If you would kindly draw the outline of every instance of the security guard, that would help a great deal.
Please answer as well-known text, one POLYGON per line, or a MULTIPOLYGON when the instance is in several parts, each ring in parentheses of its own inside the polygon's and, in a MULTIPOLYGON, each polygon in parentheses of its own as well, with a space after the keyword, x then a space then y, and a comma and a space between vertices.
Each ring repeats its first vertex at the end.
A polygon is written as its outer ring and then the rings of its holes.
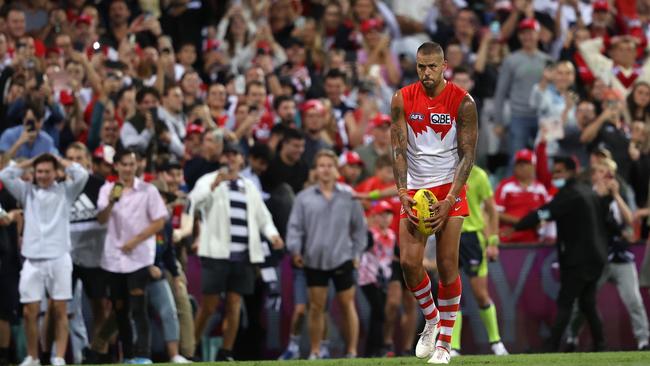
POLYGON ((553 171, 553 183, 559 190, 552 201, 524 217, 514 227, 514 231, 532 228, 545 221, 555 221, 557 226, 557 243, 561 288, 557 299, 558 313, 547 344, 548 351, 558 351, 562 335, 570 319, 573 303, 577 297, 580 309, 589 323, 592 335, 594 350, 601 350, 605 347, 601 320, 596 309, 596 297, 597 283, 607 261, 607 236, 605 231, 607 211, 611 197, 599 197, 589 185, 576 180, 576 162, 570 157, 557 157, 554 162, 553 171))

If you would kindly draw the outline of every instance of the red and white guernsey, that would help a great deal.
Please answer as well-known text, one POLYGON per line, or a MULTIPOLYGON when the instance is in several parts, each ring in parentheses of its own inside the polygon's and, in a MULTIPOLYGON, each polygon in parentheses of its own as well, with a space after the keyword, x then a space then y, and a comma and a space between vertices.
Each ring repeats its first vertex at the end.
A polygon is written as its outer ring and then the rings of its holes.
POLYGON ((447 81, 444 89, 438 96, 431 98, 427 96, 421 82, 418 81, 401 89, 404 107, 404 116, 408 126, 407 161, 408 165, 407 184, 408 189, 430 188, 452 183, 459 159, 457 151, 456 122, 459 107, 463 99, 468 93, 454 83, 447 81))

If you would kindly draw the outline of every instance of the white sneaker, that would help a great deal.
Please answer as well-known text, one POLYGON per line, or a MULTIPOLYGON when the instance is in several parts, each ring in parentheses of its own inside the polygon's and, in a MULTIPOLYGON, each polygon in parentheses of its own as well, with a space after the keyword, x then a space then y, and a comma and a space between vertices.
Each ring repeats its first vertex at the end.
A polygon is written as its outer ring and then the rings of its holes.
POLYGON ((491 347, 493 353, 498 356, 504 356, 509 355, 509 354, 503 343, 500 340, 499 342, 492 344, 491 347))
POLYGON ((436 347, 431 358, 428 361, 429 364, 449 364, 451 356, 449 352, 444 348, 440 347, 436 347))
POLYGON ((193 362, 180 355, 181 354, 174 356, 170 361, 175 364, 184 364, 191 363, 193 362))
POLYGON ((32 357, 28 355, 20 364, 19 366, 40 366, 41 364, 39 359, 35 359, 32 357))
POLYGON ((458 350, 452 349, 450 353, 450 357, 452 358, 456 357, 461 356, 461 354, 458 350))
POLYGON ((315 353, 311 353, 308 358, 308 360, 317 360, 321 359, 320 355, 315 353))
POLYGON ((52 357, 50 361, 50 364, 53 366, 62 366, 66 365, 65 359, 60 357, 52 357))
POLYGON ((426 322, 423 330, 416 346, 415 353, 416 357, 421 358, 426 358, 431 356, 435 349, 436 338, 440 332, 440 328, 439 323, 426 322))
POLYGON ((640 350, 645 350, 649 349, 649 344, 647 340, 643 340, 638 342, 638 345, 637 349, 640 350))

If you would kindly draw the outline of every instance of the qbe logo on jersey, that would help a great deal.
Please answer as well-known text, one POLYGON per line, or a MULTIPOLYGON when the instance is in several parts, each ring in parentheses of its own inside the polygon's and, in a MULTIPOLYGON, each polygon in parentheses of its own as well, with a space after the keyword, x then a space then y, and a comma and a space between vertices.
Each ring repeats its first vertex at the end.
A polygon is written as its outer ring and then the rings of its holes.
POLYGON ((450 125, 452 124, 451 117, 449 114, 436 113, 430 113, 430 123, 433 125, 450 125))

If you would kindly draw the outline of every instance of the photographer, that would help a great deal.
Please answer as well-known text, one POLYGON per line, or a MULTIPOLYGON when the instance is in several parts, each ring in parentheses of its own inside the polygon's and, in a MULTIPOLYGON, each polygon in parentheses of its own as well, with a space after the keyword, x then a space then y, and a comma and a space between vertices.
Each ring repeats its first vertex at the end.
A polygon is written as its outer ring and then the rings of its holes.
POLYGON ((27 340, 27 356, 21 365, 28 366, 39 365, 38 340, 38 317, 43 294, 46 290, 52 300, 54 309, 56 329, 56 354, 51 361, 51 365, 63 365, 68 339, 67 301, 72 298, 72 270, 70 228, 70 213, 73 202, 83 189, 89 174, 79 165, 66 160, 57 158, 50 154, 43 154, 32 160, 26 160, 19 164, 5 168, 0 173, 0 179, 10 193, 23 205, 25 218, 24 237, 21 253, 26 259, 21 272, 19 285, 20 301, 24 304, 23 311, 25 332, 27 340), (21 180, 22 171, 30 166, 34 166, 35 174, 34 183, 21 180), (56 182, 57 171, 62 165, 70 179, 60 183, 56 182))
POLYGON ((45 153, 50 153, 58 156, 58 151, 51 137, 46 133, 42 131, 44 116, 44 109, 42 104, 35 100, 28 100, 25 104, 22 125, 13 127, 6 130, 0 137, 0 151, 4 152, 3 159, 5 163, 16 157, 22 157, 30 159, 45 153))
POLYGON ((125 361, 134 357, 133 362, 140 363, 150 363, 149 357, 150 353, 149 318, 147 308, 147 302, 144 291, 150 279, 149 267, 154 264, 155 252, 155 240, 154 235, 162 229, 167 215, 167 210, 160 195, 154 186, 136 177, 137 157, 135 151, 126 149, 118 153, 115 159, 119 180, 115 183, 107 183, 100 190, 97 207, 100 211, 96 218, 100 224, 108 223, 108 230, 100 266, 109 273, 109 286, 114 309, 116 313, 120 338, 122 343, 125 361), (138 338, 133 343, 132 321, 138 338))

